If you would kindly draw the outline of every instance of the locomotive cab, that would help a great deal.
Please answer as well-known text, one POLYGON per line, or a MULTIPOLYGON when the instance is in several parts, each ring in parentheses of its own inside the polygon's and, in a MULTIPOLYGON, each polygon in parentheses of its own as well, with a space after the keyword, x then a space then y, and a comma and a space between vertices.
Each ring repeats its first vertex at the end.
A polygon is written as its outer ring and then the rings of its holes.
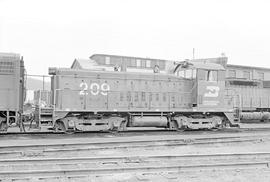
POLYGON ((175 74, 184 78, 193 80, 193 85, 191 90, 192 96, 192 106, 195 110, 195 108, 204 110, 205 109, 220 109, 224 107, 224 101, 225 79, 225 70, 223 66, 218 64, 213 63, 199 62, 190 62, 184 61, 177 66, 175 70, 175 74))
POLYGON ((220 65, 215 64, 213 65, 208 63, 208 64, 201 66, 201 65, 197 67, 197 78, 195 83, 194 84, 196 85, 196 89, 193 96, 196 100, 195 101, 195 106, 196 106, 201 109, 224 109, 224 102, 225 80, 225 69, 220 65))
POLYGON ((185 61, 178 64, 174 70, 174 74, 178 76, 183 77, 183 79, 191 79, 192 84, 190 88, 191 99, 191 103, 190 107, 192 112, 188 112, 176 114, 174 118, 178 126, 183 126, 187 128, 195 129, 212 128, 216 128, 224 126, 227 122, 231 126, 238 126, 234 124, 235 118, 233 109, 227 102, 225 95, 225 70, 223 66, 219 64, 206 62, 185 61))

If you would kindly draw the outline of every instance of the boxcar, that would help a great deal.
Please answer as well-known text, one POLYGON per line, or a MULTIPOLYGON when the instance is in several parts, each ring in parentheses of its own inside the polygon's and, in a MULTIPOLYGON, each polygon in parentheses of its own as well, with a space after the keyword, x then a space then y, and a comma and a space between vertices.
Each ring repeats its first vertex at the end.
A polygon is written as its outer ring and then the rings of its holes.
POLYGON ((14 123, 18 125, 22 128, 21 117, 20 117, 23 112, 23 104, 25 96, 24 81, 24 62, 22 58, 21 58, 19 54, 9 53, 0 53, 0 131, 7 131, 7 128, 14 123))

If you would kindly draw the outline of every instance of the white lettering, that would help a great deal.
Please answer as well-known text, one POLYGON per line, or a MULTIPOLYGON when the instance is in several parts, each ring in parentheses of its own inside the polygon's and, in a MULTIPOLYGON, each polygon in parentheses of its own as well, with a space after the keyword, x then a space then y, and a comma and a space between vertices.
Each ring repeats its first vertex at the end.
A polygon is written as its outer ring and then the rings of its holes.
POLYGON ((109 89, 110 91, 110 87, 107 83, 103 83, 101 86, 101 94, 105 96, 106 94, 107 96, 109 89))
MULTIPOLYGON (((100 85, 97 83, 91 83, 89 88, 92 95, 96 95, 100 94, 106 96, 110 90, 110 86, 106 83, 104 83, 100 85)), ((88 95, 88 87, 87 83, 83 82, 81 83, 80 84, 80 88, 82 88, 82 89, 79 93, 79 95, 88 95)))
POLYGON ((98 83, 92 83, 90 86, 90 91, 92 95, 98 95, 100 91, 100 87, 98 83))
POLYGON ((217 86, 207 86, 206 89, 208 92, 204 94, 204 97, 218 97, 220 88, 217 86))
POLYGON ((81 86, 79 87, 83 89, 79 92, 79 95, 88 95, 87 88, 88 90, 88 86, 87 83, 83 82, 79 85, 81 86))

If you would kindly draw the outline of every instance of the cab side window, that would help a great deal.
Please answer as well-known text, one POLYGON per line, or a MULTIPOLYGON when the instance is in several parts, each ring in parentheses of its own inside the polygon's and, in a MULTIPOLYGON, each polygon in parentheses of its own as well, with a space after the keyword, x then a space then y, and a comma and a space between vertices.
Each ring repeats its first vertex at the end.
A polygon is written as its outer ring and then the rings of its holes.
POLYGON ((193 69, 192 74, 192 78, 194 78, 195 79, 197 75, 197 70, 195 69, 193 69))
POLYGON ((211 82, 216 82, 218 79, 218 72, 217 71, 209 70, 207 71, 206 72, 206 79, 204 80, 211 82))
POLYGON ((182 70, 178 72, 178 76, 183 77, 185 77, 185 72, 186 71, 182 70))
POLYGON ((200 69, 199 71, 198 69, 197 75, 199 80, 213 82, 217 82, 218 80, 218 71, 214 70, 204 70, 200 69))
POLYGON ((196 69, 189 69, 185 70, 179 70, 176 75, 180 77, 186 78, 189 79, 195 79, 197 74, 197 73, 196 69))
POLYGON ((188 79, 192 78, 192 70, 190 69, 188 70, 186 70, 185 73, 185 78, 189 78, 188 79))

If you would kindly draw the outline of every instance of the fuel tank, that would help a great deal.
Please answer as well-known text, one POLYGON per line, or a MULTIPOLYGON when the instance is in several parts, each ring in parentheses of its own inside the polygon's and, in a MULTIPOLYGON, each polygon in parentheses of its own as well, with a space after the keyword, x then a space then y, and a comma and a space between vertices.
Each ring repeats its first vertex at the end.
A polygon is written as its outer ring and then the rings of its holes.
POLYGON ((167 118, 163 116, 134 116, 133 118, 132 116, 132 121, 130 122, 130 126, 135 127, 166 127, 168 122, 167 118))

